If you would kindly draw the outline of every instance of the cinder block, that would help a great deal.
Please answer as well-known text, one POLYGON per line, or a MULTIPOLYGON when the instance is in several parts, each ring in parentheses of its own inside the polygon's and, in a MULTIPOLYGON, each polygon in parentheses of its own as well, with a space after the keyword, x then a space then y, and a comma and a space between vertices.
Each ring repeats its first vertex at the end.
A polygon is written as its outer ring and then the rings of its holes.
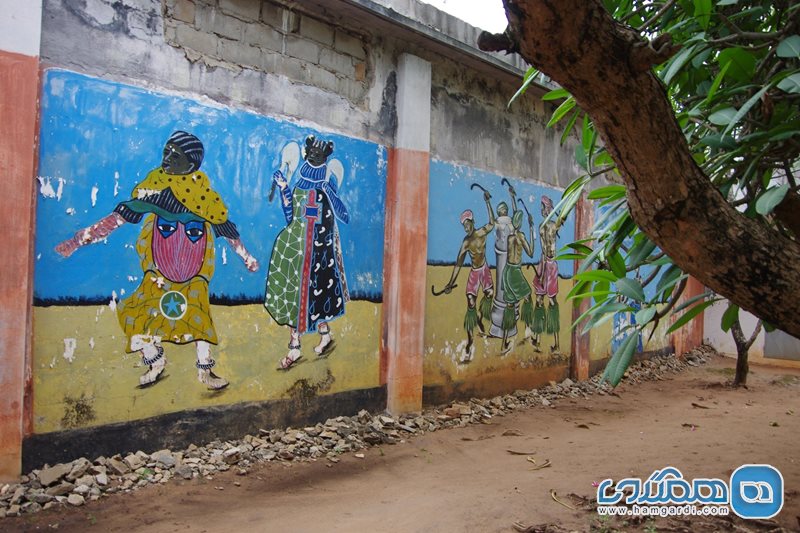
POLYGON ((341 30, 336 30, 334 46, 337 51, 350 55, 359 59, 366 59, 365 43, 359 38, 346 33, 341 30))
POLYGON ((271 2, 264 2, 262 5, 260 19, 263 22, 277 29, 283 29, 284 9, 283 7, 271 2))
POLYGON ((276 72, 294 81, 306 81, 307 76, 304 63, 300 60, 282 55, 277 67, 276 72))
POLYGON ((336 91, 338 87, 338 79, 335 74, 334 74, 329 71, 314 65, 306 65, 307 77, 307 81, 310 85, 332 91, 336 91))
POLYGON ((250 21, 259 21, 261 2, 258 0, 219 0, 219 5, 222 10, 243 19, 250 21))
POLYGON ((319 62, 320 49, 319 45, 311 41, 290 35, 286 36, 286 44, 285 53, 292 57, 310 62, 315 64, 319 62))
POLYGON ((217 56, 217 46, 218 38, 213 34, 202 32, 184 24, 179 24, 176 28, 176 40, 181 45, 194 50, 198 52, 214 56, 217 56))
POLYGON ((192 24, 194 23, 195 11, 195 4, 189 0, 175 0, 173 9, 172 10, 173 17, 178 20, 192 24))
POLYGON ((270 26, 259 23, 246 24, 244 31, 244 42, 251 45, 257 46, 278 52, 282 52, 283 35, 270 26))
POLYGON ((324 67, 346 77, 355 77, 355 68, 353 64, 353 59, 351 56, 338 53, 330 49, 325 48, 320 51, 320 57, 319 64, 324 67))
POLYGON ((225 39, 220 39, 220 57, 225 60, 245 67, 256 68, 261 68, 262 64, 261 49, 247 45, 237 41, 233 41, 225 39))
POLYGON ((213 19, 212 28, 213 33, 237 41, 242 39, 244 24, 241 20, 218 12, 213 19))
POLYGON ((308 38, 328 46, 332 46, 334 38, 334 28, 330 25, 321 21, 302 15, 300 23, 300 32, 301 36, 308 38))

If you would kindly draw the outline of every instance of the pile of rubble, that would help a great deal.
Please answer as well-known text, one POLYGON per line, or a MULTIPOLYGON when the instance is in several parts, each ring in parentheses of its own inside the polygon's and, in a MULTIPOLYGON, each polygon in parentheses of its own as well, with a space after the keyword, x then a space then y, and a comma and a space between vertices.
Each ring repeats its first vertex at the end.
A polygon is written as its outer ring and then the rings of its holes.
MULTIPOLYGON (((613 390, 596 375, 588 381, 574 382, 569 379, 535 390, 519 390, 514 393, 489 399, 477 399, 426 410, 421 415, 407 415, 395 418, 381 414, 373 415, 363 410, 353 417, 341 416, 309 427, 266 430, 260 430, 258 436, 246 435, 242 440, 214 441, 204 446, 191 445, 183 451, 160 450, 150 454, 139 451, 125 455, 96 458, 93 462, 83 457, 69 463, 45 467, 22 476, 19 483, 0 486, 0 518, 35 512, 59 505, 79 506, 110 494, 133 491, 151 484, 164 484, 173 478, 188 480, 199 477, 212 480, 215 474, 233 469, 237 475, 246 475, 253 464, 270 461, 296 461, 325 459, 336 464, 339 455, 372 446, 399 443, 412 436, 447 428, 481 423, 514 410, 536 406, 553 407, 556 400, 566 398, 587 398, 593 394, 607 395, 613 390)), ((714 352, 712 348, 702 347, 687 354, 680 360, 672 356, 662 356, 642 361, 627 370, 624 382, 633 383, 663 379, 666 374, 675 373, 706 362, 706 357, 714 352)))

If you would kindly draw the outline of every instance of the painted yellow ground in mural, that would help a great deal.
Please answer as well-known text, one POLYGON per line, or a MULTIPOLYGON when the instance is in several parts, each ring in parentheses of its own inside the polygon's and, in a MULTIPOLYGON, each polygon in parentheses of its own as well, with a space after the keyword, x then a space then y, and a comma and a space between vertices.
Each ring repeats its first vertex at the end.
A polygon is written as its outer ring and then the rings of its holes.
POLYGON ((139 355, 125 353, 126 338, 119 327, 116 314, 109 306, 51 307, 34 307, 33 388, 34 433, 38 433, 140 419, 170 412, 245 402, 285 398, 287 389, 303 378, 311 385, 322 384, 321 394, 376 387, 379 380, 380 304, 354 300, 348 304, 346 315, 330 324, 337 348, 326 359, 318 359, 313 351, 319 336, 312 334, 302 337, 304 359, 289 371, 278 371, 279 361, 287 352, 288 330, 275 324, 261 305, 213 306, 211 311, 221 344, 211 349, 218 363, 215 371, 231 382, 228 388, 218 392, 211 392, 197 380, 194 344, 180 346, 164 343, 167 366, 164 377, 152 387, 138 389, 139 375, 144 372, 139 355))
MULTIPOLYGON (((426 298, 424 381, 426 386, 447 386, 455 382, 465 382, 494 379, 499 382, 510 379, 508 372, 516 373, 525 382, 535 381, 534 375, 538 373, 544 375, 543 369, 554 368, 563 369, 568 363, 571 350, 571 338, 572 306, 564 298, 573 285, 571 280, 559 279, 560 336, 560 353, 552 353, 553 335, 542 334, 541 352, 536 351, 525 331, 525 324, 520 320, 517 325, 518 333, 513 339, 513 349, 508 353, 503 355, 500 338, 480 336, 476 327, 473 359, 468 363, 459 363, 467 343, 464 321, 467 304, 465 288, 469 271, 467 266, 461 272, 457 281, 458 286, 449 294, 433 296, 429 291, 426 298)), ((427 287, 433 285, 438 289, 445 286, 452 271, 452 266, 427 266, 427 287)), ((522 273, 530 284, 534 271, 526 266, 522 273)), ((483 321, 488 331, 489 322, 483 321)), ((496 280, 494 268, 491 277, 496 280)))

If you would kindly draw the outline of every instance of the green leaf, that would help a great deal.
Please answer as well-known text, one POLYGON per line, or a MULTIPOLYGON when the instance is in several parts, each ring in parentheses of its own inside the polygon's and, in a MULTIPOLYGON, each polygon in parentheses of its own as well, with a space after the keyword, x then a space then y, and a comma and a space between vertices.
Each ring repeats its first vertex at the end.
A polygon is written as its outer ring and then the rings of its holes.
POLYGON ((542 96, 542 100, 547 101, 558 100, 564 98, 566 98, 570 96, 569 92, 563 88, 559 88, 550 91, 542 96))
POLYGON ((717 2, 717 6, 722 6, 733 5, 737 4, 739 0, 720 0, 717 2))
POLYGON ((553 259, 557 261, 562 260, 582 260, 586 258, 585 254, 566 253, 564 254, 559 254, 553 259))
POLYGON ((645 237, 631 249, 628 255, 628 262, 630 266, 635 268, 641 263, 655 250, 656 246, 651 240, 645 237))
POLYGON ((778 88, 787 93, 794 94, 800 94, 800 73, 796 73, 787 77, 780 81, 777 85, 778 88))
POLYGON ((800 35, 795 34, 783 39, 778 45, 776 49, 776 53, 778 57, 789 58, 796 58, 800 57, 800 35))
POLYGON ((698 315, 705 309, 714 303, 717 300, 708 300, 693 307, 684 313, 671 325, 667 331, 667 333, 671 333, 686 324, 698 315))
POLYGON ((645 294, 642 286, 638 281, 628 278, 621 278, 616 282, 616 286, 619 293, 638 302, 642 302, 645 301, 645 294))
POLYGON ((637 324, 643 325, 648 323, 652 320, 655 315, 657 311, 656 306, 650 306, 648 307, 644 307, 637 312, 634 317, 637 324))
POLYGON ((713 113, 709 117, 709 121, 714 124, 720 126, 725 126, 729 124, 737 114, 737 110, 732 107, 727 107, 713 113))
POLYGON ((705 101, 706 105, 710 104, 729 68, 731 63, 729 62, 723 66, 718 74, 713 81, 708 93, 705 101))
POLYGON ((771 188, 759 196, 756 202, 756 212, 762 215, 767 215, 784 199, 789 189, 789 184, 784 184, 780 186, 771 188))
POLYGON ((674 58, 668 62, 668 66, 664 74, 663 79, 665 84, 669 85, 674 77, 681 69, 691 57, 694 52, 697 45, 693 45, 682 49, 674 58))
POLYGON ((630 363, 638 343, 639 329, 634 329, 622 342, 609 360, 603 375, 603 380, 607 381, 613 386, 617 386, 621 380, 630 363))
POLYGON ((592 270, 576 274, 574 277, 576 280, 583 281, 606 281, 613 282, 617 281, 618 277, 610 271, 599 269, 595 270, 592 270))
POLYGON ((520 87, 508 102, 507 107, 510 107, 513 102, 519 97, 523 95, 528 89, 529 85, 533 83, 539 73, 538 69, 530 66, 526 72, 523 78, 523 83, 520 87))
POLYGON ((726 128, 723 132, 723 137, 727 133, 737 124, 738 124, 741 120, 749 111, 771 87, 773 83, 769 83, 751 97, 737 112, 728 124, 726 128))
POLYGON ((574 97, 570 96, 565 101, 561 103, 558 107, 553 113, 550 120, 547 124, 547 127, 552 127, 558 122, 570 111, 575 107, 576 103, 574 97))
POLYGON ((742 48, 728 48, 721 51, 717 58, 718 63, 724 68, 726 64, 730 63, 727 75, 733 79, 740 82, 747 82, 752 79, 755 72, 756 64, 756 59, 754 55, 742 48))
POLYGON ((723 331, 728 332, 734 323, 738 321, 739 311, 739 307, 731 302, 723 315, 721 321, 721 327, 723 331))
POLYGON ((675 265, 671 265, 664 273, 659 280, 656 286, 656 293, 660 294, 676 284, 683 274, 679 267, 675 265))
POLYGON ((575 109, 572 114, 570 119, 565 127, 560 139, 560 144, 564 145, 566 141, 576 122, 577 118, 580 113, 580 109, 575 109))
POLYGON ((707 30, 709 25, 712 7, 712 0, 694 0, 694 15, 703 30, 707 30))
POLYGON ((626 274, 626 265, 624 259, 618 251, 606 257, 606 260, 611 270, 617 277, 621 278, 625 278, 626 274))
POLYGON ((612 197, 620 197, 625 195, 626 189, 623 185, 610 185, 606 186, 600 187, 588 193, 587 198, 592 200, 596 199, 600 199, 612 197))
POLYGON ((736 140, 731 135, 711 134, 699 139, 699 145, 708 146, 712 148, 731 150, 736 148, 737 146, 736 140))

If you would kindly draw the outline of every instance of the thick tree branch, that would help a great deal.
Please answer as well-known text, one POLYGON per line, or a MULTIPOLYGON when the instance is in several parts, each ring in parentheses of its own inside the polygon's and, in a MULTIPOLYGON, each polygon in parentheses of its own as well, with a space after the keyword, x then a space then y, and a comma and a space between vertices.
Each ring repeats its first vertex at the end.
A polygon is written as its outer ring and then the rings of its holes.
POLYGON ((759 221, 747 218, 730 206, 694 161, 673 112, 662 84, 651 69, 640 70, 640 62, 632 59, 644 40, 633 30, 613 20, 598 0, 503 0, 510 23, 507 33, 516 36, 521 56, 572 93, 581 107, 590 114, 625 182, 632 216, 643 231, 682 268, 714 291, 790 334, 800 337, 800 244, 779 234, 759 221))

